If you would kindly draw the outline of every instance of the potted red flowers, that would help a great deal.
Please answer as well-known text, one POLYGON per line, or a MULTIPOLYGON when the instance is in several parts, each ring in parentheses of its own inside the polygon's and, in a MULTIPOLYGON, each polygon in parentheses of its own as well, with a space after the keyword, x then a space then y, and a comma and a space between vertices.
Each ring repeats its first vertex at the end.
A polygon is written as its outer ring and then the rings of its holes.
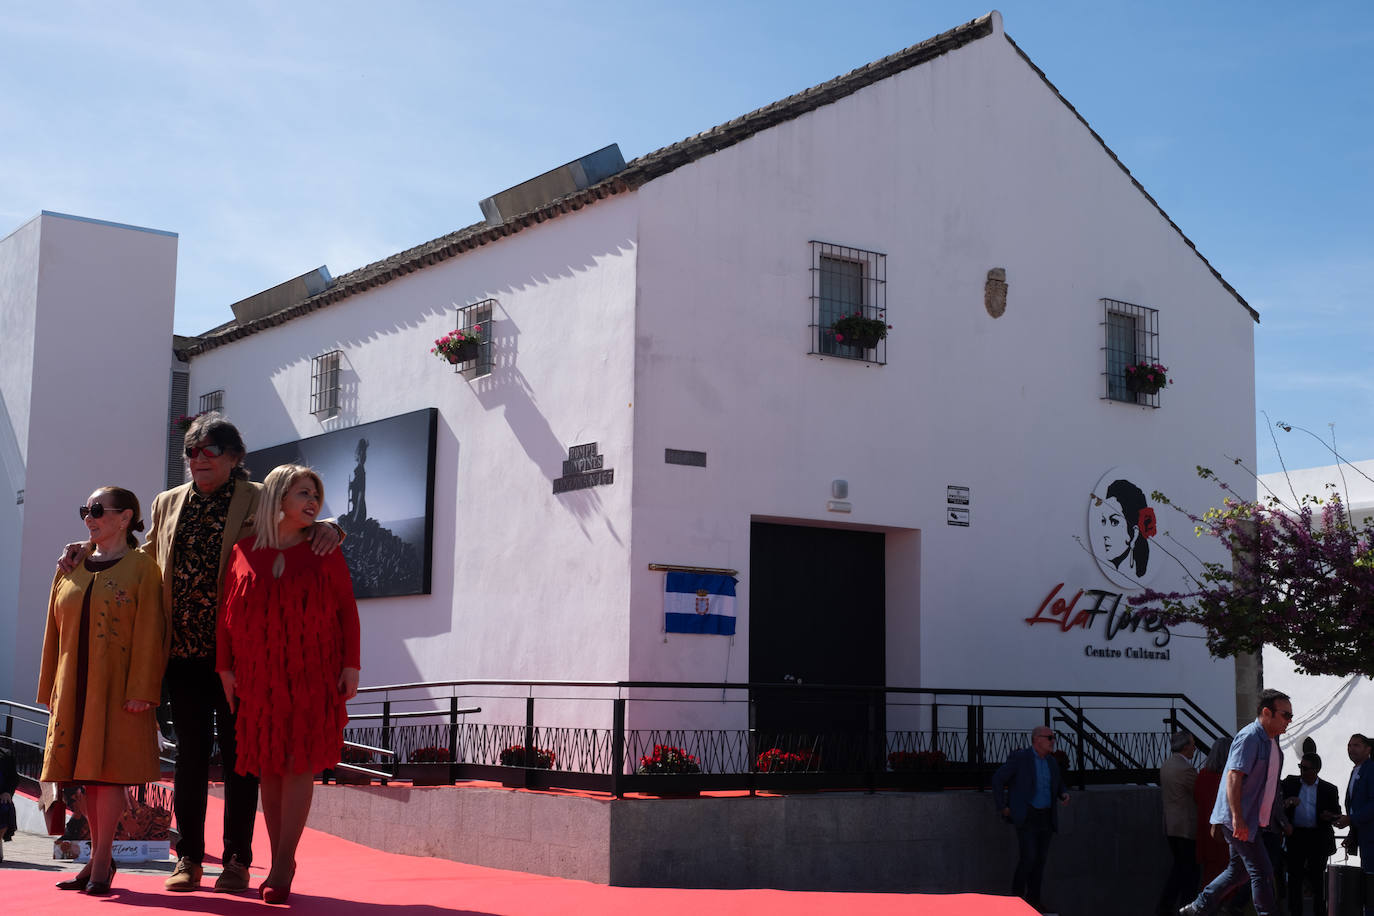
POLYGON ((478 356, 483 340, 481 324, 465 329, 457 329, 435 340, 435 345, 430 352, 452 364, 475 360, 478 356))
POLYGON ((1150 395, 1156 394, 1166 385, 1172 382, 1167 376, 1168 368, 1158 363, 1141 362, 1126 366, 1124 370, 1126 388, 1135 393, 1150 395))
POLYGON ((819 761, 815 754, 809 751, 787 752, 775 747, 766 750, 759 754, 756 760, 756 771, 763 773, 786 773, 810 771, 818 768, 819 761))
POLYGON ((891 326, 881 319, 864 317, 860 311, 855 313, 844 315, 833 323, 832 330, 836 343, 866 349, 874 349, 880 340, 885 339, 891 326))
POLYGON ((414 750, 409 753, 406 763, 398 765, 396 774, 398 778, 409 778, 413 786, 432 786, 452 784, 452 758, 447 747, 433 746, 425 746, 414 750))

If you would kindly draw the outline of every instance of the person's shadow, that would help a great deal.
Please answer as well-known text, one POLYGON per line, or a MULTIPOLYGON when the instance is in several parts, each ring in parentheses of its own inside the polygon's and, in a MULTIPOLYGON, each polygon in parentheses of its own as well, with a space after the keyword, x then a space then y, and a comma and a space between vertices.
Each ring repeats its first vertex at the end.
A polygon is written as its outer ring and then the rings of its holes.
MULTIPOLYGON (((261 916, 263 905, 254 890, 235 894, 152 892, 122 888, 116 883, 108 899, 125 906, 139 906, 165 910, 184 910, 224 916, 244 916, 251 911, 261 916)), ((491 912, 418 903, 403 903, 389 904, 372 901, 353 901, 341 898, 293 892, 286 903, 292 916, 367 916, 372 913, 381 916, 501 916, 491 912)))

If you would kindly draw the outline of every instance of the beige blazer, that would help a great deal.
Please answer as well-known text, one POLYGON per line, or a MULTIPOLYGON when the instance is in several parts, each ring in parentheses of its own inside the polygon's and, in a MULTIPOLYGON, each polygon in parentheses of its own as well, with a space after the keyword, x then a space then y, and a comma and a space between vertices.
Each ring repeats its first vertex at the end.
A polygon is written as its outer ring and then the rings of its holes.
POLYGON ((1193 791, 1198 771, 1178 753, 1172 753, 1160 768, 1160 783, 1163 805, 1165 834, 1169 836, 1195 839, 1197 828, 1197 811, 1193 791))
MULTIPOLYGON (((142 550, 152 555, 163 572, 162 583, 164 605, 170 615, 172 604, 172 583, 175 555, 175 536, 180 515, 192 490, 193 483, 188 483, 161 493, 154 498, 150 515, 150 526, 142 550)), ((240 478, 236 483, 228 509, 218 568, 218 587, 222 591, 226 566, 233 547, 238 540, 254 533, 255 515, 262 492, 262 484, 240 478)), ((166 650, 170 651, 170 629, 166 638, 166 650)))

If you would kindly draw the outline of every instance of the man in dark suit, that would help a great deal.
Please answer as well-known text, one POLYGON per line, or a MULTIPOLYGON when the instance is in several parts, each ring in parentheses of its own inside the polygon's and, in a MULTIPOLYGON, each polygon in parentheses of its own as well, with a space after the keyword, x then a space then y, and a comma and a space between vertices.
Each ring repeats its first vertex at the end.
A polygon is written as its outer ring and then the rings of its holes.
POLYGON ((1054 801, 1068 805, 1069 797, 1063 786, 1063 777, 1058 763, 1052 755, 1056 736, 1048 726, 1039 726, 1032 730, 1031 746, 1014 751, 994 775, 991 782, 995 807, 1003 819, 1015 825, 1018 838, 1019 854, 1012 884, 1012 893, 1023 898, 1036 909, 1040 908, 1043 872, 1052 835, 1057 831, 1058 819, 1054 801))
MULTIPOLYGON (((1358 851, 1365 875, 1374 874, 1374 764, 1371 764, 1371 741, 1367 736, 1358 733, 1351 736, 1347 749, 1350 758, 1355 767, 1351 775, 1346 794, 1347 814, 1335 822, 1338 827, 1350 827, 1349 835, 1343 843, 1349 851, 1358 851)), ((1364 908, 1364 916, 1374 916, 1374 904, 1367 902, 1364 908)))
POLYGON ((1327 916, 1325 892, 1325 862, 1336 851, 1333 824, 1341 815, 1337 786, 1317 777, 1323 763, 1317 753, 1306 753, 1299 761, 1299 775, 1286 777, 1280 782, 1284 808, 1293 826, 1287 841, 1288 903, 1290 916, 1300 916, 1303 912, 1303 879, 1307 880, 1311 887, 1314 916, 1327 916))

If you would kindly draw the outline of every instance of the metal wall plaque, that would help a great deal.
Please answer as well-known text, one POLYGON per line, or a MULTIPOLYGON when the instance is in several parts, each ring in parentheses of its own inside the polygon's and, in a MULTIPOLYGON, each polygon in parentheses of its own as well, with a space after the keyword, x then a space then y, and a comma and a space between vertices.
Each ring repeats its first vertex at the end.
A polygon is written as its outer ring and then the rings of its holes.
POLYGON ((970 488, 966 486, 947 485, 947 503, 951 505, 970 505, 970 488))
POLYGON ((688 466, 707 467, 707 452, 665 448, 665 463, 688 466))
POLYGON ((567 459, 562 464, 563 476, 552 480, 554 494, 612 484, 614 480, 614 470, 604 468, 604 456, 597 452, 598 443, 592 442, 569 447, 567 459))
POLYGON ((969 518, 970 509, 951 506, 947 507, 946 518, 947 524, 951 526, 969 527, 970 523, 969 518))

